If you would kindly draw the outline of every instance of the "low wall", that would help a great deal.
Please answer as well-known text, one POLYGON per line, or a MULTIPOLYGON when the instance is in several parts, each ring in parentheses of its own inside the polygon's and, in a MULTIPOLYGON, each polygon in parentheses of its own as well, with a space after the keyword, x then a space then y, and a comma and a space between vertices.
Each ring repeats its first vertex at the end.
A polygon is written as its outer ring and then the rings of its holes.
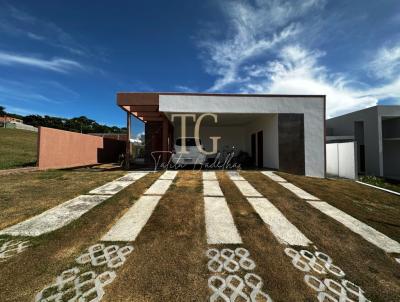
POLYGON ((39 127, 38 144, 38 169, 47 169, 66 168, 91 165, 109 162, 117 162, 119 154, 124 153, 125 147, 125 142, 107 138, 84 134, 44 127, 39 127))
POLYGON ((351 179, 357 179, 358 174, 357 161, 357 146, 356 142, 346 142, 344 143, 330 143, 326 144, 327 175, 341 177, 351 179))

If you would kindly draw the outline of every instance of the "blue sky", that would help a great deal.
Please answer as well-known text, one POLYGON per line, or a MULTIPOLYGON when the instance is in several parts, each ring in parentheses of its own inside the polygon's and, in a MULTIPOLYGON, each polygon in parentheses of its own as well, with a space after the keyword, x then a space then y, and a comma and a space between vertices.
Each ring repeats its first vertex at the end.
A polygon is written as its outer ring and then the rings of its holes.
MULTIPOLYGON (((333 116, 378 104, 400 104, 400 2, 396 0, 373 1, 357 0, 313 0, 281 1, 277 0, 229 1, 220 0, 184 1, 0 1, 0 104, 6 106, 8 111, 23 114, 44 114, 67 117, 85 115, 101 123, 123 126, 125 121, 124 114, 115 104, 115 94, 119 91, 165 91, 306 94, 327 94, 327 116, 333 116)), ((135 132, 141 131, 139 125, 135 123, 135 132)))

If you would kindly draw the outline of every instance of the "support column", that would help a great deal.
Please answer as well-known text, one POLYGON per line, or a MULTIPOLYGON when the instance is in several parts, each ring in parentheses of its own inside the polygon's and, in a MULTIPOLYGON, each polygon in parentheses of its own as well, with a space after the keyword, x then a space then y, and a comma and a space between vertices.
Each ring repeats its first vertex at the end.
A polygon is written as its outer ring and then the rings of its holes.
POLYGON ((130 147, 131 129, 131 116, 130 112, 127 112, 127 137, 126 144, 125 161, 125 169, 129 169, 130 167, 130 147))
POLYGON ((169 151, 168 141, 169 133, 169 124, 167 119, 165 119, 163 120, 162 129, 162 147, 163 155, 162 157, 164 162, 166 162, 167 161, 169 157, 167 153, 165 151, 169 151))

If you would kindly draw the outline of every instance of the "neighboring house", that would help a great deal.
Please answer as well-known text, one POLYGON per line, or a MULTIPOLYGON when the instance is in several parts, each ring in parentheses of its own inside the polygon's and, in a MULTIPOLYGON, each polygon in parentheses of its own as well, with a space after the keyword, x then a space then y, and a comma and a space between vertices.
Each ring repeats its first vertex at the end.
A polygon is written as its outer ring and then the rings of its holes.
POLYGON ((23 120, 8 116, 0 116, 0 123, 2 124, 11 122, 22 123, 23 123, 23 120))
POLYGON ((362 174, 372 175, 395 179, 400 179, 400 106, 387 106, 379 105, 327 120, 327 129, 328 141, 349 141, 353 140, 357 142, 358 171, 362 174))
MULTIPOLYGON (((227 150, 235 150, 236 154, 240 151, 247 152, 259 168, 269 168, 316 177, 325 177, 325 95, 267 95, 233 94, 168 93, 117 93, 117 105, 127 112, 127 129, 130 129, 131 114, 145 123, 145 157, 150 159, 149 154, 154 151, 171 151, 175 140, 181 136, 181 118, 177 117, 173 118, 173 114, 194 114, 197 120, 203 113, 212 113, 217 115, 218 122, 214 121, 213 117, 207 116, 201 121, 200 132, 200 138, 205 150, 210 151, 213 146, 211 137, 221 137, 218 141, 218 153, 227 150)), ((194 136, 195 123, 192 117, 188 117, 186 125, 187 129, 186 137, 194 136)))
POLYGON ((8 116, 0 116, 0 124, 2 127, 14 129, 26 130, 36 132, 39 130, 37 128, 30 125, 27 125, 23 123, 23 120, 16 118, 8 116))

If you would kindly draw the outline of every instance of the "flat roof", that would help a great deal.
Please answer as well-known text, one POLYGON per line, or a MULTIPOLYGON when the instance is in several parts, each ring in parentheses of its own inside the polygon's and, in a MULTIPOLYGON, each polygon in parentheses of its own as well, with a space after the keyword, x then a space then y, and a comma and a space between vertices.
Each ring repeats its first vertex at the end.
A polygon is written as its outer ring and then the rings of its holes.
POLYGON ((160 96, 198 96, 202 97, 202 96, 244 98, 250 97, 267 98, 312 98, 319 99, 323 98, 325 102, 326 96, 324 95, 306 95, 284 94, 257 94, 235 93, 209 93, 187 92, 118 92, 116 97, 117 105, 126 111, 131 113, 142 121, 162 121, 166 119, 165 113, 159 111, 160 105, 160 96))

